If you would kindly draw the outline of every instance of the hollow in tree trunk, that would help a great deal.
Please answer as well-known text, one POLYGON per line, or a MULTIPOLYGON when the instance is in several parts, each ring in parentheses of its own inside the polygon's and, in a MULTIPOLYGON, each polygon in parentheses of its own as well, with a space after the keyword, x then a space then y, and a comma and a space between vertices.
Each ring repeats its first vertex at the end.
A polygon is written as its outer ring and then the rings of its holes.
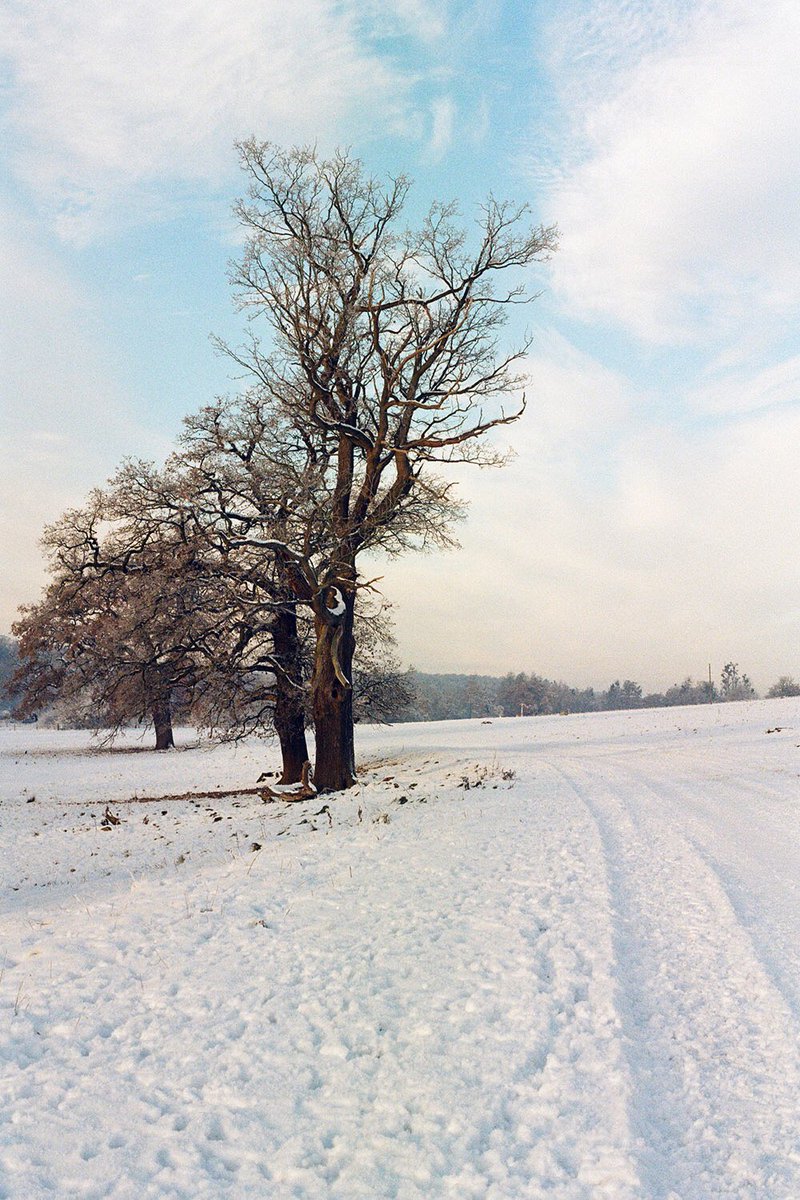
POLYGON ((352 663, 355 644, 353 633, 353 594, 343 595, 339 588, 327 588, 328 595, 315 611, 316 648, 311 690, 316 749, 314 773, 314 784, 319 792, 339 791, 352 787, 355 782, 355 764, 352 685, 352 663))
POLYGON ((300 783, 303 765, 309 758, 305 729, 305 713, 301 649, 298 635, 296 613, 293 607, 278 611, 273 628, 273 648, 277 666, 276 673, 274 722, 280 745, 282 760, 281 784, 300 783))

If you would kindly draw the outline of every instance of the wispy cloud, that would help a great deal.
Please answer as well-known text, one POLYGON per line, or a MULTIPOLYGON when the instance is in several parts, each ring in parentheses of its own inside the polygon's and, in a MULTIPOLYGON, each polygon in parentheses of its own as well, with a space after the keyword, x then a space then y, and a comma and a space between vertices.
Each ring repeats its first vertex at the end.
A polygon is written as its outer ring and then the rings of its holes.
POLYGON ((563 230, 562 251, 555 263, 556 284, 572 312, 617 323, 644 339, 663 342, 722 338, 750 322, 785 320, 797 311, 800 264, 795 248, 800 238, 800 126, 796 120, 800 104, 800 8, 791 0, 760 6, 729 2, 664 6, 646 4, 602 4, 589 17, 555 33, 550 63, 558 66, 563 101, 569 100, 570 127, 559 180, 553 185, 548 205, 563 230))
POLYGON ((718 416, 749 413, 791 404, 800 406, 800 356, 796 355, 759 370, 740 368, 716 373, 712 379, 694 388, 688 395, 688 404, 695 412, 718 416))
POLYGON ((432 103, 432 123, 431 134, 428 146, 428 152, 434 160, 441 158, 447 151, 452 141, 455 112, 455 107, 451 98, 447 97, 440 97, 432 103))
POLYGON ((401 119, 408 97, 409 79, 363 37, 356 0, 300 0, 288 5, 276 0, 224 0, 214 5, 188 0, 165 5, 156 0, 134 0, 121 6, 90 0, 75 5, 64 0, 18 0, 6 9, 2 32, 12 74, 8 116, 14 170, 52 211, 63 237, 86 238, 104 225, 163 204, 166 187, 184 182, 217 184, 231 166, 231 142, 255 132, 277 140, 326 139, 346 121, 351 138, 377 120, 385 125, 401 119))
POLYGON ((444 37, 450 26, 452 5, 452 0, 394 0, 388 5, 385 0, 361 0, 361 9, 382 36, 411 36, 425 43, 434 43, 444 37))

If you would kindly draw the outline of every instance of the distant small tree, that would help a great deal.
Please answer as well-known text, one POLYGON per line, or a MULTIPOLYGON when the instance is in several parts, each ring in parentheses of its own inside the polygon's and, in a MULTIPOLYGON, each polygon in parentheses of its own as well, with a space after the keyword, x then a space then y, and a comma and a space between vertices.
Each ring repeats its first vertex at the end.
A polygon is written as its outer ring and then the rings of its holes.
POLYGON ((499 682, 496 695, 496 704, 502 716, 535 715, 596 711, 599 706, 599 698, 592 688, 582 690, 573 688, 561 681, 550 680, 533 673, 509 673, 499 682))
POLYGON ((496 715, 497 705, 494 689, 488 686, 486 681, 477 676, 470 676, 464 686, 463 693, 463 702, 467 717, 472 718, 490 717, 496 715))
POLYGON ((533 673, 529 675, 523 672, 515 675, 511 673, 504 677, 499 687, 497 700, 504 716, 537 715, 554 711, 551 702, 549 681, 533 673))
POLYGON ((668 706, 679 706, 709 703, 717 699, 717 691, 714 685, 706 681, 695 682, 691 676, 684 679, 680 684, 675 684, 666 691, 662 702, 668 706))
POLYGON ((627 678, 621 685, 619 680, 612 683, 602 699, 602 707, 611 710, 632 709, 642 707, 642 689, 641 685, 627 678))
POLYGON ((748 700, 757 698, 757 694, 746 674, 740 674, 738 664, 730 662, 725 665, 721 674, 721 681, 720 698, 724 701, 737 701, 748 700))
POLYGON ((783 675, 770 687, 766 694, 768 698, 779 698, 800 696, 800 684, 794 681, 793 676, 783 675))
MULTIPOLYGON (((584 689, 567 688, 568 696, 565 695, 565 702, 560 705, 559 710, 573 713, 596 712, 599 707, 599 698, 592 687, 584 689)), ((565 688, 566 685, 559 685, 565 688)))

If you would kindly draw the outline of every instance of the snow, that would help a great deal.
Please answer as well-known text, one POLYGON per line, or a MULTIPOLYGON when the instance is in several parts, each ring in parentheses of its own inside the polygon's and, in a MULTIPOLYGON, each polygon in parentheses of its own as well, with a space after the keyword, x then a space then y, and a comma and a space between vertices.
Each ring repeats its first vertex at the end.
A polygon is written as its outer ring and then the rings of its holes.
POLYGON ((331 587, 331 599, 335 602, 331 605, 326 606, 329 613, 334 616, 340 616, 347 610, 342 592, 336 587, 331 587))
POLYGON ((227 1198, 575 1200, 796 1200, 800 1193, 800 853, 798 842, 800 701, 784 700, 696 708, 359 729, 360 785, 343 796, 264 804, 256 794, 186 795, 253 786, 264 768, 278 767, 272 746, 208 747, 183 730, 178 751, 158 754, 132 734, 113 751, 96 748, 86 734, 25 727, 0 731, 0 937, 0 1198, 220 1200, 227 1198), (121 823, 103 826, 106 807, 121 823))

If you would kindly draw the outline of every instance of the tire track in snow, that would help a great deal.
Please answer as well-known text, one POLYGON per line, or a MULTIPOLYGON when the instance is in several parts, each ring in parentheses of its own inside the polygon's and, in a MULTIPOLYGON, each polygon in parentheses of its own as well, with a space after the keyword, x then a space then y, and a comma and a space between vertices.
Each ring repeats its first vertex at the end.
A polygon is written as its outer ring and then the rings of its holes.
POLYGON ((785 905, 786 895, 800 890, 800 859, 793 839, 787 836, 788 817, 786 795, 752 781, 741 782, 738 770, 732 783, 732 767, 729 759, 727 772, 698 780, 687 771, 682 778, 671 764, 659 772, 657 780, 647 778, 642 771, 629 770, 630 777, 655 797, 659 808, 679 809, 684 823, 683 834, 708 867, 716 874, 742 927, 746 929, 756 954, 790 1010, 796 1033, 795 1043, 800 1046, 800 925, 797 918, 797 905, 785 905), (744 790, 747 794, 746 804, 742 804, 744 790))
POLYGON ((674 826, 675 817, 657 816, 640 798, 642 780, 632 782, 615 760, 605 759, 601 770, 553 762, 553 767, 571 784, 594 818, 604 846, 615 920, 619 1010, 634 1087, 634 1105, 642 1147, 640 1170, 651 1200, 796 1200, 800 1193, 800 1152, 798 1145, 798 1074, 792 1022, 783 999, 769 979, 715 872, 674 826))

